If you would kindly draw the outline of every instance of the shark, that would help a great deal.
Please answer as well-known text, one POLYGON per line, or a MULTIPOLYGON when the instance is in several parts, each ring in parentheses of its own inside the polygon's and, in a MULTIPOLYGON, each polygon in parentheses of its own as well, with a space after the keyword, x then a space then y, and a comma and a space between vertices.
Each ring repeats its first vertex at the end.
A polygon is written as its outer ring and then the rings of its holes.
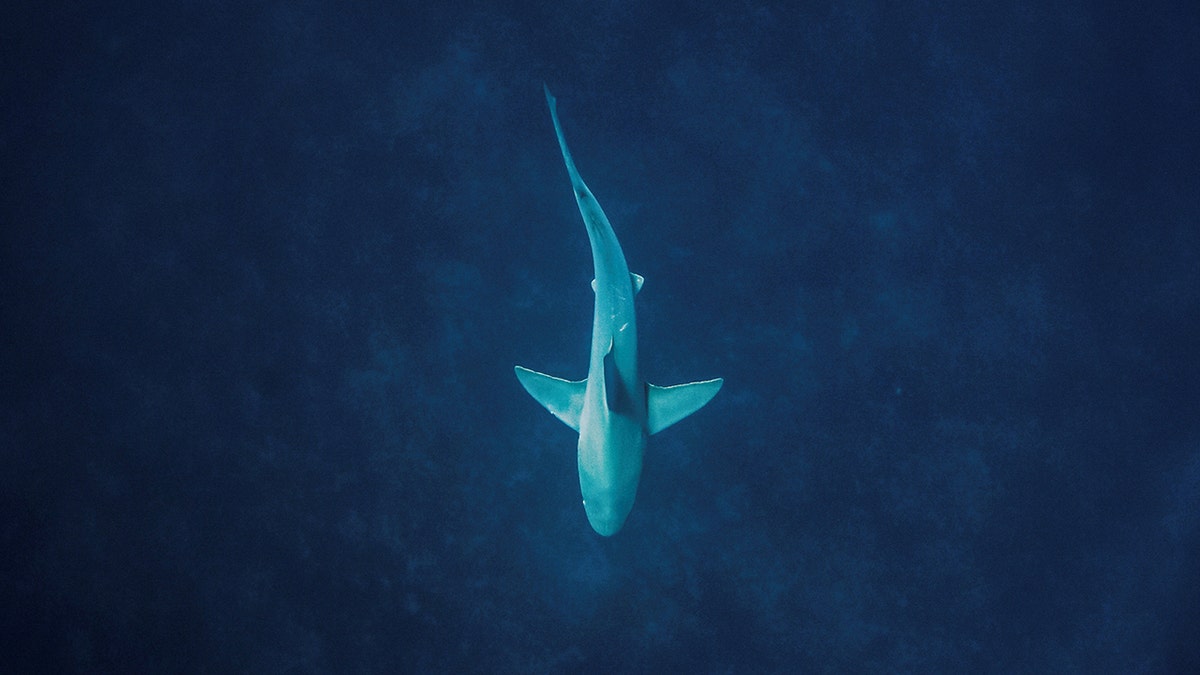
POLYGON ((578 474, 585 513, 593 530, 603 536, 612 536, 622 528, 635 502, 648 437, 669 427, 703 407, 719 392, 724 380, 720 378, 663 387, 645 383, 639 370, 635 297, 645 283, 643 277, 631 273, 610 221, 578 172, 570 152, 558 116, 556 99, 544 84, 544 91, 558 143, 590 243, 594 269, 592 285, 595 299, 588 375, 584 380, 570 381, 515 365, 515 373, 521 385, 538 403, 579 434, 577 449, 578 474))

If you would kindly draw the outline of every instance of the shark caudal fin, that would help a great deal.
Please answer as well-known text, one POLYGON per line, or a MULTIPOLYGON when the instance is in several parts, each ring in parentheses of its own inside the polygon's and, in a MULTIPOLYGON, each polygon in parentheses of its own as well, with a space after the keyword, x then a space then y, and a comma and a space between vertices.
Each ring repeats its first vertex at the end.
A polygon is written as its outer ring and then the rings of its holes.
POLYGON ((569 381, 540 373, 517 365, 515 371, 517 378, 528 393, 556 417, 576 431, 579 430, 581 413, 583 408, 584 395, 587 381, 569 381))
POLYGON ((648 433, 653 434, 663 430, 695 412, 706 404, 716 395, 723 383, 723 378, 665 387, 658 386, 647 383, 648 433))

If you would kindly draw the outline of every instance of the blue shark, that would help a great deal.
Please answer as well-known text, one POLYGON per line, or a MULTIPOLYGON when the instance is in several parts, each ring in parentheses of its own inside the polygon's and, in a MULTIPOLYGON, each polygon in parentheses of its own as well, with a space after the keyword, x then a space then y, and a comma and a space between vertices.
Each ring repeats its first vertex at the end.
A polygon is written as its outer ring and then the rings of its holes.
POLYGON ((594 267, 594 315, 588 375, 585 380, 571 381, 515 366, 516 377, 530 395, 556 417, 578 433, 578 472, 585 513, 592 528, 602 536, 612 536, 622 528, 634 504, 643 466, 643 458, 648 436, 667 428, 706 405, 722 387, 722 378, 664 387, 646 383, 639 372, 637 331, 634 298, 644 283, 641 276, 631 273, 609 220, 576 169, 559 121, 555 98, 545 86, 545 94, 558 142, 590 243, 594 267))

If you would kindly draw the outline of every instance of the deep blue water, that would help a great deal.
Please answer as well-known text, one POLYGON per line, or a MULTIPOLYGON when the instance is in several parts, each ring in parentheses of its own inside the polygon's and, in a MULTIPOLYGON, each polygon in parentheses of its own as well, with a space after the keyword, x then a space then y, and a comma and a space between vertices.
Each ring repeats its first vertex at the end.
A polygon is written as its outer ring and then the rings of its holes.
POLYGON ((1200 673, 1200 10, 1193 2, 888 3, 884 2, 551 3, 543 7, 310 1, 269 3, 17 4, 2 21, 0 352, 0 670, 7 672, 913 672, 1200 673), (708 407, 651 440, 637 504, 623 530, 610 540, 592 533, 579 502, 574 434, 527 397, 511 372, 515 363, 572 379, 585 376, 591 317, 591 256, 542 97, 542 82, 553 88, 578 167, 613 221, 632 270, 647 277, 639 302, 642 370, 659 385, 722 376, 726 386, 708 407))

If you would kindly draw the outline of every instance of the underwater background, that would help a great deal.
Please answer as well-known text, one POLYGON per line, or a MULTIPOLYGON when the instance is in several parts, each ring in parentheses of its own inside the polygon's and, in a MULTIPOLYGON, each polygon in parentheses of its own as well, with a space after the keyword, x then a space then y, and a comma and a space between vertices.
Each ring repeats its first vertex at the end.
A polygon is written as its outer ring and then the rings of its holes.
POLYGON ((0 670, 7 672, 913 672, 1200 673, 1200 7, 1191 2, 602 2, 580 3, 253 2, 35 3, 22 0, 5 10, 0 137, 0 337, 0 670), (586 375, 592 308, 590 252, 541 91, 551 87, 579 169, 610 217, 633 271, 647 278, 638 303, 643 374, 659 385, 723 376, 726 385, 709 406, 650 440, 637 505, 616 537, 597 537, 580 506, 574 434, 526 395, 512 373, 515 363, 574 380, 586 375))

